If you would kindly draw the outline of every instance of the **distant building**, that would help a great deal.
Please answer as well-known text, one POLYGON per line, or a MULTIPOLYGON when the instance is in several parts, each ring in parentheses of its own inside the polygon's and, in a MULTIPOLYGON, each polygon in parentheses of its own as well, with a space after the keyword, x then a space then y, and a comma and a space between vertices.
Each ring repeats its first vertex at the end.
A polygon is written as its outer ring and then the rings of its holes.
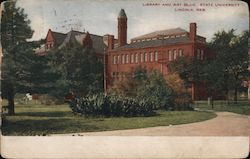
POLYGON ((105 37, 88 33, 89 32, 81 32, 72 30, 67 33, 66 34, 53 31, 50 29, 49 29, 46 36, 45 40, 45 44, 44 44, 39 48, 36 49, 35 52, 38 55, 46 55, 50 49, 59 49, 67 45, 68 43, 73 42, 77 42, 82 45, 87 45, 93 47, 94 50, 96 54, 96 56, 99 60, 103 60, 104 51, 107 46, 105 43, 105 37))
MULTIPOLYGON (((122 8, 118 16, 118 39, 116 43, 113 35, 108 35, 108 52, 106 64, 107 67, 106 72, 107 77, 106 78, 107 86, 109 87, 117 80, 121 80, 124 78, 137 67, 140 66, 145 69, 149 72, 153 70, 157 70, 162 73, 165 78, 169 74, 167 63, 176 59, 182 56, 189 56, 197 58, 199 60, 203 60, 212 56, 208 51, 206 43, 206 38, 199 35, 197 35, 197 23, 190 23, 189 32, 181 28, 176 28, 164 30, 156 31, 147 34, 132 38, 129 44, 127 42, 127 17, 125 12, 122 8)), ((200 84, 193 83, 191 87, 192 91, 192 98, 195 100, 203 99, 207 98, 206 90, 204 85, 200 84)))

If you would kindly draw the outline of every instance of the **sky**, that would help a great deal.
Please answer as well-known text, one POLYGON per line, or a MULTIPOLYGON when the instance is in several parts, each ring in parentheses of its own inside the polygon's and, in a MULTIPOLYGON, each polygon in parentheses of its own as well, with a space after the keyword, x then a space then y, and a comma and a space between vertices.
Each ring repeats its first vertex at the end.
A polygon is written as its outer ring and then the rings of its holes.
POLYGON ((193 22, 197 22, 197 34, 206 37, 209 42, 215 32, 223 30, 235 29, 237 34, 249 28, 249 14, 247 4, 237 0, 156 0, 86 0, 43 0, 39 1, 35 0, 17 0, 17 6, 23 8, 28 17, 31 21, 31 28, 35 31, 31 40, 38 40, 46 37, 48 29, 52 29, 54 31, 66 33, 72 29, 80 31, 87 31, 93 34, 101 35, 110 34, 114 35, 117 39, 117 17, 122 7, 125 11, 128 19, 128 28, 127 32, 128 36, 128 43, 131 38, 159 30, 175 28, 179 27, 189 31, 189 23, 193 22), (196 10, 200 8, 200 12, 196 10))

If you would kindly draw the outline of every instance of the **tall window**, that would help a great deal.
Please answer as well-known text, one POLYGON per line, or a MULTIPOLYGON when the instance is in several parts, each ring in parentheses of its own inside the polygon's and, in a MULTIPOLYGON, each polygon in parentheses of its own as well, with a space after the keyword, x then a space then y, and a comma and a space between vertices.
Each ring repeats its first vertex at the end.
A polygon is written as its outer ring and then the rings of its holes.
POLYGON ((177 50, 174 50, 174 53, 173 55, 174 61, 177 57, 177 50))
POLYGON ((169 61, 172 61, 173 59, 172 51, 170 50, 168 51, 169 61))
POLYGON ((148 56, 146 52, 145 51, 144 57, 144 61, 147 62, 148 58, 148 56))
POLYGON ((125 55, 122 55, 122 64, 126 63, 125 62, 125 55))
POLYGON ((117 64, 117 56, 113 56, 113 64, 117 64))
POLYGON ((153 52, 150 52, 150 62, 154 61, 153 60, 153 52))
POLYGON ((118 55, 117 58, 117 64, 121 63, 120 62, 120 55, 118 55))
POLYGON ((182 57, 183 55, 183 50, 181 49, 179 49, 179 57, 182 57))
POLYGON ((154 56, 156 62, 157 60, 158 62, 158 52, 155 52, 155 58, 154 56))
POLYGON ((138 54, 136 52, 135 57, 135 63, 138 63, 138 54))
POLYGON ((134 54, 131 54, 130 57, 130 63, 134 63, 134 54))
POLYGON ((129 63, 129 55, 126 55, 126 63, 129 63))
POLYGON ((140 55, 140 62, 142 63, 144 60, 143 61, 144 57, 142 52, 140 55))

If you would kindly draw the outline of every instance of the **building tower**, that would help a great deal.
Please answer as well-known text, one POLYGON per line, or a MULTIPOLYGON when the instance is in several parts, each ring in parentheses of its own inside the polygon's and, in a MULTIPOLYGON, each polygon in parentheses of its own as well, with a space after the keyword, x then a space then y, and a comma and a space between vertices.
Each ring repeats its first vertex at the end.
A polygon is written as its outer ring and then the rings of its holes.
POLYGON ((127 44, 127 17, 125 12, 124 9, 121 9, 119 14, 118 17, 118 45, 119 47, 124 45, 127 44))

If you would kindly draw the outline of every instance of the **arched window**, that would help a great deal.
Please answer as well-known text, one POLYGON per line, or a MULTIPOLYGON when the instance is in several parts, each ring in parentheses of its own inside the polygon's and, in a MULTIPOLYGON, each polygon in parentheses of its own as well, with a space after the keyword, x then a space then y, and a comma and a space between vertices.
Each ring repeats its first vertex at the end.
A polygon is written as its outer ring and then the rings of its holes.
POLYGON ((125 55, 122 55, 122 64, 126 63, 125 62, 125 55))
POLYGON ((120 62, 120 55, 118 55, 117 58, 117 64, 121 63, 120 62))
POLYGON ((174 50, 173 56, 174 60, 177 58, 177 50, 174 50))
POLYGON ((113 64, 117 64, 117 57, 115 56, 113 56, 113 64))
POLYGON ((126 55, 126 63, 129 63, 129 55, 126 55))
POLYGON ((148 60, 148 56, 146 52, 145 51, 144 57, 144 61, 147 62, 148 60))
POLYGON ((181 49, 179 49, 179 57, 182 57, 183 55, 183 50, 181 49))
POLYGON ((168 51, 169 61, 172 61, 173 59, 172 51, 170 50, 168 51))
POLYGON ((135 63, 138 63, 138 54, 136 52, 135 57, 135 63))
POLYGON ((150 61, 151 63, 154 59, 153 58, 153 52, 150 52, 150 61))
POLYGON ((131 54, 130 57, 130 63, 134 63, 134 54, 131 54))
POLYGON ((143 61, 144 57, 142 52, 140 55, 140 62, 142 63, 144 60, 143 61))
POLYGON ((156 50, 155 55, 154 59, 155 57, 155 59, 153 60, 158 61, 158 52, 156 50))

